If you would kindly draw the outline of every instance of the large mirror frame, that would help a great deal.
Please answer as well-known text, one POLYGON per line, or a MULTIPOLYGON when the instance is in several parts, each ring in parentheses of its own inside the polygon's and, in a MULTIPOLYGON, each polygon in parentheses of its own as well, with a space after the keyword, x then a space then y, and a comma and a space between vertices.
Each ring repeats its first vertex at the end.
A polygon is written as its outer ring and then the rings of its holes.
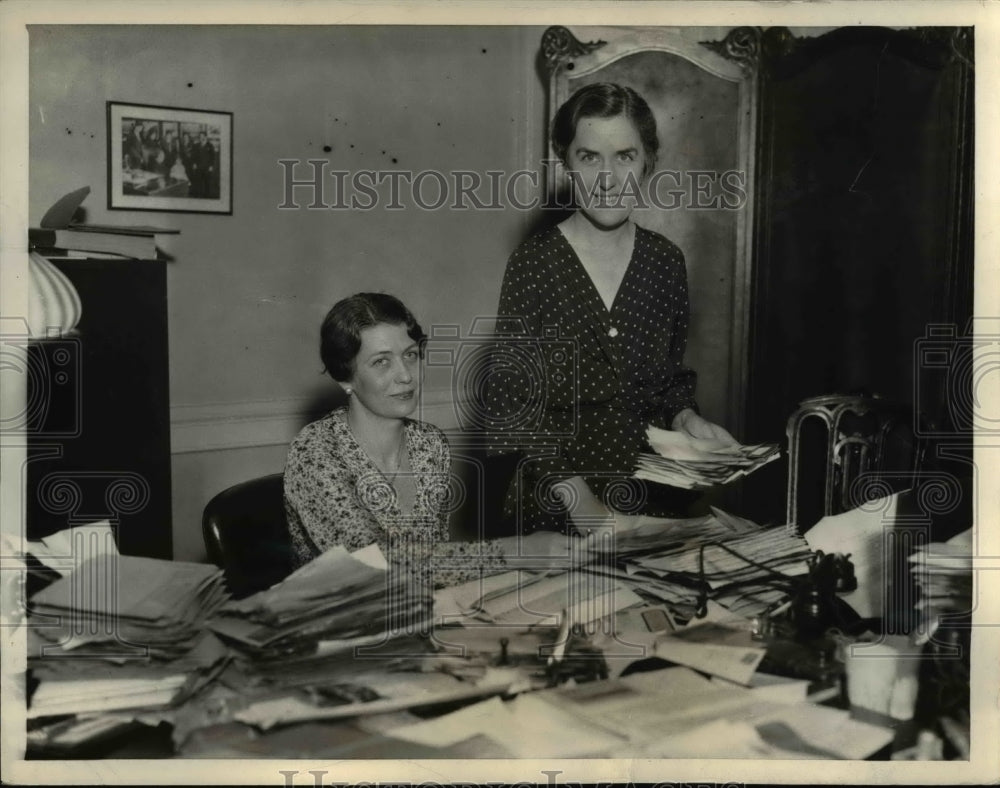
MULTIPOLYGON (((558 108, 579 86, 598 81, 618 82, 634 88, 648 100, 657 118, 661 150, 657 169, 679 173, 658 179, 659 199, 633 214, 638 224, 664 234, 680 246, 686 257, 692 314, 686 362, 698 372, 698 401, 705 416, 726 426, 740 438, 743 433, 747 383, 754 192, 754 156, 757 126, 759 29, 753 28, 659 28, 549 27, 542 36, 541 57, 548 78, 548 122, 558 108), (686 193, 676 211, 673 198, 663 196, 665 182, 686 193), (728 186, 722 182, 722 173, 730 173, 728 186), (706 189, 697 194, 696 180, 706 189)), ((560 190, 561 166, 548 167, 549 195, 560 190)), ((550 143, 549 162, 556 159, 550 143)))

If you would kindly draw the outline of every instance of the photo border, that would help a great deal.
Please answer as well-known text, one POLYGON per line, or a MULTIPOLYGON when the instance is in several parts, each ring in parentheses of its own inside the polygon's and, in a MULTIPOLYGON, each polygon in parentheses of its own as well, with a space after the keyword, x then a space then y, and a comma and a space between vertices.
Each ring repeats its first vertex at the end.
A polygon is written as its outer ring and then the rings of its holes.
POLYGON ((181 213, 199 213, 232 215, 233 175, 232 159, 233 153, 233 113, 228 111, 204 110, 107 100, 107 190, 109 210, 134 210, 181 213), (127 113, 134 110, 141 112, 145 120, 165 120, 179 123, 186 122, 199 123, 212 122, 222 125, 220 152, 219 198, 142 196, 125 194, 122 187, 123 159, 120 125, 127 113))
MULTIPOLYGON (((5 779, 35 783, 178 784, 291 784, 283 770, 292 770, 300 785, 337 780, 437 781, 530 779, 533 784, 564 784, 568 781, 654 781, 668 774, 674 782, 738 779, 745 782, 834 784, 842 782, 932 784, 996 781, 1000 756, 994 745, 998 727, 996 686, 1000 686, 1000 666, 995 658, 1000 628, 988 623, 977 629, 984 646, 973 650, 973 675, 983 680, 979 716, 972 721, 979 738, 969 762, 821 762, 809 770, 806 762, 580 760, 508 761, 338 761, 314 759, 246 760, 23 762, 23 686, 17 681, 25 631, 12 620, 18 570, 9 563, 0 575, 8 636, 0 653, 5 700, 0 748, 8 757, 0 760, 5 779)), ((0 162, 4 199, 0 204, 0 237, 7 238, 0 267, 0 304, 5 315, 26 314, 27 255, 15 240, 26 237, 28 222, 28 120, 33 110, 28 99, 28 26, 32 24, 178 24, 265 24, 468 23, 511 24, 510 5, 417 3, 417 9, 382 2, 363 8, 353 4, 317 3, 308 7, 267 2, 253 7, 225 0, 164 6, 96 0, 85 5, 48 0, 11 0, 0 4, 0 63, 3 67, 0 162)), ((612 3, 596 1, 558 3, 551 1, 515 7, 514 23, 546 25, 572 18, 571 24, 731 25, 734 15, 754 23, 794 25, 849 25, 876 21, 900 24, 972 24, 976 29, 977 74, 975 211, 979 220, 995 212, 998 197, 997 148, 1000 105, 987 99, 997 94, 1000 21, 997 5, 958 0, 936 3, 831 0, 825 3, 673 2, 612 3)), ((976 314, 998 315, 998 235, 983 221, 976 221, 976 314)), ((997 534, 981 528, 976 580, 987 622, 1000 608, 997 534)), ((1000 442, 977 434, 975 458, 985 477, 975 499, 977 524, 992 522, 997 515, 997 497, 987 494, 997 477, 1000 442)), ((25 455, 16 441, 0 454, 5 472, 0 475, 4 507, 20 505, 19 468, 25 455)), ((998 395, 993 379, 978 392, 985 398, 998 395)), ((22 389, 9 389, 4 395, 24 398, 22 389)), ((5 518, 5 531, 19 524, 5 518)))

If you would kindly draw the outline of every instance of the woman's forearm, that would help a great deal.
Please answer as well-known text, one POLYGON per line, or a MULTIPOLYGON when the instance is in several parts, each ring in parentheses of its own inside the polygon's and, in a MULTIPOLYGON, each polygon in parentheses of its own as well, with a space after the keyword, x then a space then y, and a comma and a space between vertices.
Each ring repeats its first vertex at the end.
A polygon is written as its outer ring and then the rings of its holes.
POLYGON ((556 484, 553 491, 565 507, 574 526, 579 530, 600 525, 611 525, 614 520, 614 515, 593 493, 582 476, 577 475, 566 479, 556 484))

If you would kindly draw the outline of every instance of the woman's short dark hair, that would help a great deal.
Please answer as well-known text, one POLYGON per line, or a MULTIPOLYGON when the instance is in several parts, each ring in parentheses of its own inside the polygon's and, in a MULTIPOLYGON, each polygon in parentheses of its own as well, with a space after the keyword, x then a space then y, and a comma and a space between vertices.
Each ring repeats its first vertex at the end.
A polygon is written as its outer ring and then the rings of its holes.
POLYGON ((392 295, 381 293, 359 293, 336 302, 327 314, 320 328, 320 355, 326 371, 334 381, 345 381, 351 378, 355 369, 355 359, 360 349, 362 330, 380 324, 405 325, 408 336, 420 345, 421 357, 426 336, 413 315, 401 301, 392 295))
POLYGON ((558 158, 566 165, 568 150, 576 134, 578 124, 582 118, 610 118, 624 115, 635 125, 644 149, 646 174, 655 167, 659 146, 655 117, 646 101, 632 88, 612 83, 603 82, 587 85, 577 90, 557 111, 553 121, 551 137, 554 150, 558 158))

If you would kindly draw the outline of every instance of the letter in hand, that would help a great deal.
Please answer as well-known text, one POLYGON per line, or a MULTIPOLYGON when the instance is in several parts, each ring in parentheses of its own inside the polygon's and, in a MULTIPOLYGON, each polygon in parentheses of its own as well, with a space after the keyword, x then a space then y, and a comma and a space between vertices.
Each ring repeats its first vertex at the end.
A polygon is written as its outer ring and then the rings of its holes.
POLYGON ((725 445, 739 445, 738 441, 723 427, 703 418, 692 409, 686 408, 677 414, 672 421, 671 428, 675 430, 686 434, 693 438, 718 441, 725 445))

